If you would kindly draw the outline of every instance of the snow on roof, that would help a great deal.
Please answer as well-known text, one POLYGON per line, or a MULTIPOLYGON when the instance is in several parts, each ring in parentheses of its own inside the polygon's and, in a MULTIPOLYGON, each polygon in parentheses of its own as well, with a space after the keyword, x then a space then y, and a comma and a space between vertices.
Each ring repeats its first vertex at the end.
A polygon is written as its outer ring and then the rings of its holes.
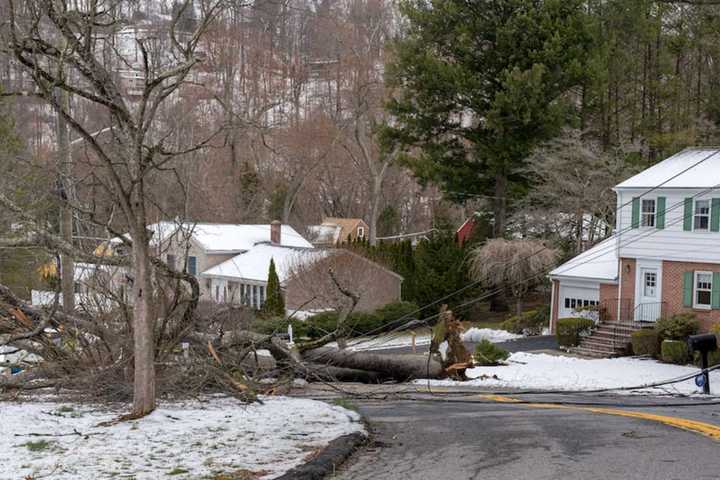
POLYGON ((634 188, 651 188, 660 186, 664 188, 707 188, 714 187, 720 184, 720 148, 691 148, 682 151, 666 159, 617 185, 615 189, 634 188))
MULTIPOLYGON (((153 232, 155 238, 165 241, 177 233, 181 227, 187 234, 191 232, 194 239, 209 253, 232 252, 241 252, 249 250, 259 243, 270 242, 270 234, 271 226, 267 224, 232 224, 192 223, 159 222, 146 227, 153 232)), ((312 248, 313 246, 292 227, 288 225, 281 225, 281 232, 280 245, 284 246, 302 248, 312 248)), ((112 240, 117 243, 119 239, 112 240)))
POLYGON ((205 271, 200 275, 208 277, 216 276, 267 282, 270 262, 271 258, 275 261, 277 275, 281 283, 287 279, 293 267, 299 264, 304 264, 318 260, 328 255, 327 251, 312 249, 300 249, 266 244, 262 244, 255 247, 205 271))
POLYGON ((340 225, 327 225, 323 224, 321 225, 312 225, 307 227, 308 233, 313 236, 312 240, 317 243, 336 244, 340 238, 340 234, 342 229, 340 225))
POLYGON ((617 281, 618 271, 618 259, 616 245, 616 238, 610 237, 558 267, 549 273, 551 277, 569 277, 581 279, 591 279, 613 281, 617 281))

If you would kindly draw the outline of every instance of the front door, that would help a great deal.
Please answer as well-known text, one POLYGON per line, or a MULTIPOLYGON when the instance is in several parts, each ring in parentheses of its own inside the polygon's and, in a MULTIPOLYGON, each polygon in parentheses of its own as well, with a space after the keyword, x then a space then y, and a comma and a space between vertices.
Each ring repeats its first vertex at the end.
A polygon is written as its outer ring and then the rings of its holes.
POLYGON ((639 300, 636 307, 635 316, 635 321, 656 321, 660 315, 660 308, 659 271, 657 268, 641 268, 640 273, 639 300))

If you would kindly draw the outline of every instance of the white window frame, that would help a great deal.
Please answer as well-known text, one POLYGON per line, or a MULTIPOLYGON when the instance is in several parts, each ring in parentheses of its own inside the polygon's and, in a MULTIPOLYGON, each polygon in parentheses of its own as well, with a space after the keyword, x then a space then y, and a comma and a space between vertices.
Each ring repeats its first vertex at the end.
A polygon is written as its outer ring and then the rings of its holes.
POLYGON ((643 228, 655 228, 657 224, 657 199, 641 199, 640 212, 640 226, 643 228), (652 211, 645 209, 645 205, 650 203, 652 201, 652 211))
POLYGON ((713 276, 713 272, 707 271, 695 271, 693 281, 693 308, 695 309, 710 310, 712 307, 712 298, 713 276), (705 275, 709 276, 709 288, 702 288, 702 289, 698 287, 698 279, 700 275, 705 275), (698 293, 702 291, 709 293, 710 299, 708 304, 702 304, 698 303, 698 293))
POLYGON ((695 200, 693 208, 693 231, 701 231, 705 232, 710 231, 711 213, 712 206, 712 202, 708 199, 698 199, 700 200, 695 200), (702 202, 707 204, 707 213, 699 214, 697 208, 698 210, 698 204, 702 202), (706 217, 706 228, 698 228, 697 221, 699 217, 706 217))
POLYGON ((358 238, 364 239, 365 235, 365 230, 363 226, 358 226, 357 230, 357 234, 358 238))

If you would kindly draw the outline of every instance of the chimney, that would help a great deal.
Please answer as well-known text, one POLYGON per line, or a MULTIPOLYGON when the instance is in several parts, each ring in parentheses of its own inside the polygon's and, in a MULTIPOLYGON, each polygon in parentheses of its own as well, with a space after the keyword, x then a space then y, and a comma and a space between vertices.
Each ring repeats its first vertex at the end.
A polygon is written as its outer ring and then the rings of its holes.
POLYGON ((270 226, 271 228, 270 238, 271 244, 275 245, 279 245, 281 242, 281 222, 277 220, 272 221, 270 226))

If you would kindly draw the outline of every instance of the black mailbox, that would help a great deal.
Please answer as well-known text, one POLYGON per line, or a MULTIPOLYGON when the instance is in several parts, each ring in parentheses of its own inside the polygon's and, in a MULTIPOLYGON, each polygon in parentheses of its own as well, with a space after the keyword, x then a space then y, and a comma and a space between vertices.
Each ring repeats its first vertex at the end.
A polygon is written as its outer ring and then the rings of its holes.
POLYGON ((707 334, 693 335, 688 338, 688 345, 691 351, 712 351, 717 350, 717 339, 716 335, 711 333, 712 334, 707 334))
POLYGON ((700 352, 701 356, 701 361, 702 373, 696 377, 696 384, 703 387, 703 393, 710 394, 710 380, 708 370, 708 352, 718 350, 717 339, 716 334, 702 334, 698 335, 693 335, 688 338, 688 345, 690 350, 700 352))

